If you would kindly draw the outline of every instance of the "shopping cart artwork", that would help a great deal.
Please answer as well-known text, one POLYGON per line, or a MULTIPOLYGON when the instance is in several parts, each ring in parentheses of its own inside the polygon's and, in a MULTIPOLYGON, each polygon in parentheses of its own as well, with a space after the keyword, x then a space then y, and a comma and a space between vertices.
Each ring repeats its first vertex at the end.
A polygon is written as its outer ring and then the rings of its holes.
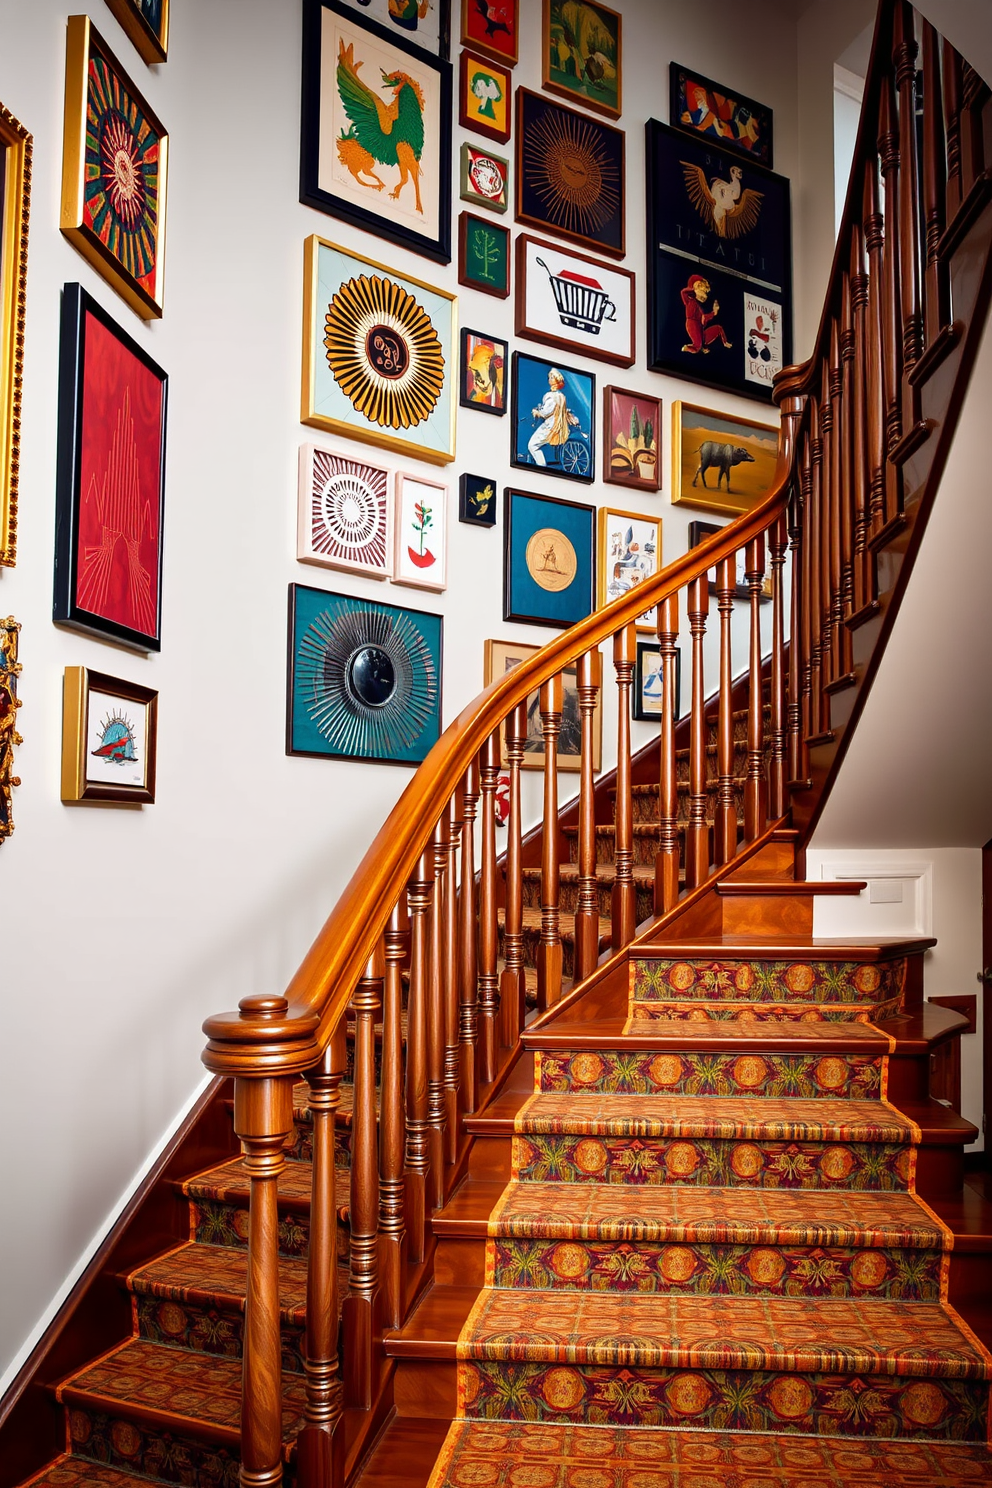
POLYGON ((536 257, 536 263, 546 270, 549 279, 559 317, 564 326, 598 336, 604 321, 616 321, 616 306, 598 281, 591 277, 566 268, 559 274, 553 274, 542 257, 536 257))
POLYGON ((595 461, 593 418, 595 380, 594 375, 516 351, 512 378, 514 439, 511 462, 514 466, 542 470, 547 473, 583 481, 593 481, 595 461))

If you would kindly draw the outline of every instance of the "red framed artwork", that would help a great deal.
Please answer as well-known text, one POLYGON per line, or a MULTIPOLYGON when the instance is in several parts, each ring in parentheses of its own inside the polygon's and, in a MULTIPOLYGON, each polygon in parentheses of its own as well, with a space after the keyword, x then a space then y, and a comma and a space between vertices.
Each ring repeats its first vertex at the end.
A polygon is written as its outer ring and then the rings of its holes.
POLYGON ((518 0, 461 0, 461 43, 496 58, 513 68, 518 59, 518 0))
POLYGON ((60 357, 54 621, 145 651, 160 650, 167 375, 79 284, 67 284, 63 294, 60 357))

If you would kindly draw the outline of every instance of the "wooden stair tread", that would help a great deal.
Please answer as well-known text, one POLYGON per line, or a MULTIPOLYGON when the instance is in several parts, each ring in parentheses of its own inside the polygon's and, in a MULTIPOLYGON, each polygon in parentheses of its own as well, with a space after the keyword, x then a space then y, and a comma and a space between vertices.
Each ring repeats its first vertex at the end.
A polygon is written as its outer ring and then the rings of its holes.
POLYGON ((454 1358, 457 1340, 480 1294, 478 1288, 434 1285, 427 1293, 401 1327, 383 1335, 386 1355, 399 1358, 421 1357, 454 1358))
POLYGON ((817 1022, 780 1024, 752 1020, 698 1021, 621 1018, 573 1021, 563 1018, 522 1034, 524 1048, 553 1051, 617 1049, 624 1050, 676 1049, 683 1052, 699 1048, 722 1051, 755 1046, 779 1053, 849 1053, 855 1044, 859 1053, 887 1053, 891 1039, 871 1024, 852 1022, 817 1022))
MULTIPOLYGON (((181 1187, 183 1193, 193 1199, 206 1198, 247 1208, 249 1193, 249 1178, 242 1158, 236 1158, 206 1170, 182 1182, 181 1187)), ((278 1177, 279 1204, 299 1212, 309 1212, 312 1180, 312 1165, 307 1162, 287 1161, 278 1177)), ((335 1187, 339 1216, 348 1209, 350 1202, 350 1170, 335 1167, 335 1187)))
POLYGON ((927 1200, 929 1206, 954 1233, 954 1248, 956 1252, 976 1251, 981 1252, 992 1250, 992 1198, 975 1189, 967 1179, 960 1194, 952 1197, 934 1197, 927 1200))
POLYGON ((641 941, 634 942, 629 951, 636 960, 649 955, 661 959, 717 958, 793 960, 836 959, 869 961, 894 958, 923 952, 937 944, 934 938, 877 937, 869 944, 859 937, 802 936, 790 932, 789 937, 775 936, 763 938, 752 935, 719 934, 652 941, 649 930, 641 941))
POLYGON ((796 896, 825 896, 829 897, 858 896, 867 886, 867 881, 847 880, 801 880, 787 879, 765 880, 741 878, 733 878, 718 882, 715 886, 716 893, 721 896, 759 895, 763 897, 796 896))
MULTIPOLYGON (((135 1293, 161 1297, 242 1308, 246 1293, 247 1249, 212 1245, 194 1241, 187 1242, 129 1273, 126 1279, 127 1288, 135 1293)), ((305 1258, 280 1256, 278 1260, 280 1306, 285 1320, 297 1323, 305 1322, 307 1263, 305 1258)))
POLYGON ((569 1092, 536 1094, 516 1119, 517 1132, 564 1132, 597 1135, 699 1137, 725 1137, 729 1139, 888 1142, 911 1142, 915 1129, 910 1119, 882 1101, 826 1098, 652 1095, 569 1092))
POLYGON ((73 1454, 64 1454, 51 1463, 40 1473, 33 1476, 24 1484, 22 1488, 140 1488, 149 1481, 145 1478, 121 1471, 108 1465, 81 1458, 73 1454))
POLYGON ((501 1180, 470 1179, 462 1183, 451 1196, 443 1209, 436 1211, 433 1217, 433 1231, 439 1237, 485 1236, 487 1223, 490 1215, 506 1189, 506 1184, 501 1180))
POLYGON ((450 1420, 431 1417, 417 1418, 395 1416, 389 1423, 363 1467, 358 1481, 362 1488, 425 1488, 450 1428, 450 1420))

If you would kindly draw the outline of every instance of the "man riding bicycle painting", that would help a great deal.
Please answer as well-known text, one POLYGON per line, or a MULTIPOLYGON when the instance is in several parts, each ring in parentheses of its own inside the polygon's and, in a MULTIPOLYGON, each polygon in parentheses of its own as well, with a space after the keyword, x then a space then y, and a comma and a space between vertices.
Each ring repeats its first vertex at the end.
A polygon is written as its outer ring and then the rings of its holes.
POLYGON ((594 444, 593 415, 595 380, 593 375, 517 352, 514 356, 513 394, 513 423, 514 433, 511 463, 520 468, 537 468, 546 473, 589 482, 594 477, 594 444))

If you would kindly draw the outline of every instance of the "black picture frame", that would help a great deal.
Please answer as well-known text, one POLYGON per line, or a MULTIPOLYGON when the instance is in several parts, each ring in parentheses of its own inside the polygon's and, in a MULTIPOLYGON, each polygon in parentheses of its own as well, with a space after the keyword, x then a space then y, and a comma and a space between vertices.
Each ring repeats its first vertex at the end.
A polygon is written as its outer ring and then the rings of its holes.
POLYGON ((617 259, 625 258, 625 135, 622 129, 520 86, 516 91, 515 149, 515 220, 617 259), (598 191, 590 195, 584 184, 593 171, 599 179, 598 191), (576 168, 561 170, 572 159, 576 168))
POLYGON ((460 475, 459 490, 459 522, 488 529, 495 526, 497 518, 497 483, 493 478, 466 473, 460 475))
MULTIPOLYGON (((689 523, 689 550, 695 548, 707 538, 722 530, 725 524, 715 523, 694 520, 689 523)), ((736 582, 734 592, 734 600, 749 601, 750 591, 744 579, 744 567, 746 560, 745 549, 739 549, 736 555, 736 582)), ((766 574, 760 596, 761 601, 772 600, 771 582, 766 569, 766 574)), ((718 587, 715 578, 711 577, 709 583, 709 592, 716 593, 718 587)))
MULTIPOLYGON (((589 615, 596 606, 596 509, 588 504, 507 487, 504 492, 504 589, 503 620, 564 629, 589 615), (563 536, 576 563, 569 581, 551 589, 537 582, 532 575, 539 556, 527 550, 533 537, 546 531, 563 536)), ((565 559, 565 548, 553 561, 565 559)), ((571 568, 571 559, 566 561, 564 572, 571 568)))
POLYGON ((771 169, 774 165, 773 142, 773 111, 736 90, 732 90, 696 71, 670 61, 669 118, 670 125, 696 138, 701 138, 771 169), (689 89, 694 86, 703 89, 708 96, 705 117, 691 121, 692 113, 700 111, 690 109, 689 89), (718 134, 720 127, 727 132, 718 134), (684 121, 688 112, 690 121, 684 121))
POLYGON ((519 469, 586 484, 596 480, 596 374, 520 350, 512 353, 510 465, 519 469), (562 377, 569 421, 568 438, 555 444, 549 437, 542 443, 540 452, 546 462, 540 465, 530 446, 535 430, 545 423, 539 410, 547 407, 544 400, 549 390, 553 370, 562 377))
MULTIPOLYGON (((161 638, 168 375, 80 284, 68 282, 63 289, 59 369, 55 557, 53 621, 144 652, 161 650, 161 638), (153 621, 144 628, 115 620, 78 597, 80 549, 82 508, 90 499, 90 486, 83 490, 84 429, 86 418, 100 419, 107 453, 107 481, 113 461, 122 483, 117 520, 133 524, 119 535, 135 554, 135 565, 140 564, 148 509, 155 508, 154 549, 143 572, 154 579, 153 621), (87 327, 96 323, 119 347, 122 367, 142 366, 158 385, 159 417, 144 424, 157 432, 157 462, 149 473, 148 461, 152 453, 140 444, 136 409, 118 408, 120 448, 114 456, 115 437, 109 428, 107 412, 87 401, 87 327), (137 471, 137 483, 129 483, 128 470, 137 471)), ((135 573, 129 559, 128 582, 132 594, 141 594, 141 573, 135 573)), ((115 544, 105 565, 109 570, 120 546, 107 522, 101 524, 115 544)), ((101 396, 108 397, 106 378, 100 385, 101 396)), ((95 338, 93 373, 100 348, 95 338)))
POLYGON ((648 278, 647 367, 764 402, 772 402, 772 377, 792 360, 793 340, 790 183, 787 179, 704 140, 649 119, 646 126, 648 278))
POLYGON ((461 407, 498 417, 506 416, 509 373, 509 349, 506 339, 462 326, 459 339, 459 402, 461 407), (481 355, 481 374, 487 381, 492 393, 483 399, 474 399, 471 394, 476 388, 476 375, 472 370, 472 362, 481 355), (488 355, 490 346, 494 356, 488 355), (499 396, 492 400, 497 391, 499 396))
MULTIPOLYGON (((660 643, 656 638, 650 639, 638 637, 636 641, 634 674, 631 695, 632 717, 637 721, 654 721, 662 716, 662 709, 644 700, 645 659, 652 656, 659 657, 659 670, 662 662, 660 643)), ((675 708, 673 722, 681 717, 680 699, 681 695, 681 648, 675 648, 675 708)))
MULTIPOLYGON (((445 58, 417 46, 337 0, 303 0, 300 202, 444 265, 451 261, 451 186, 452 64, 445 58), (320 184, 320 159, 322 91, 322 29, 325 12, 337 17, 359 33, 366 33, 378 44, 395 50, 413 72, 436 75, 438 87, 437 161, 425 163, 436 172, 437 209, 436 223, 423 233, 396 221, 389 191, 371 191, 369 205, 349 200, 320 184)), ((401 177, 397 190, 405 192, 404 201, 410 199, 411 188, 419 192, 419 182, 401 177)), ((374 80, 362 78, 363 83, 374 89, 374 80)))

